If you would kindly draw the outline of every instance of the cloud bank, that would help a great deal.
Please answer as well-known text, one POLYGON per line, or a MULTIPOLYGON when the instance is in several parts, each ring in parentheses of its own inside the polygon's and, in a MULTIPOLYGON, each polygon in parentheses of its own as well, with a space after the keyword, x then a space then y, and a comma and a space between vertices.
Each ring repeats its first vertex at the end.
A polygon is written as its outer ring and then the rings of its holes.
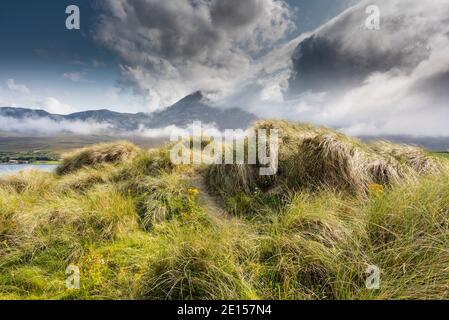
POLYGON ((83 135, 102 134, 110 132, 110 125, 106 123, 101 123, 82 121, 55 120, 48 118, 24 118, 19 121, 14 118, 0 116, 0 125, 1 131, 13 132, 25 134, 35 134, 50 135, 67 133, 83 135))
POLYGON ((76 111, 76 109, 69 105, 61 102, 57 99, 53 97, 47 97, 35 103, 37 107, 50 113, 57 114, 68 114, 72 113, 76 111))
MULTIPOLYGON (((139 137, 151 139, 161 139, 168 140, 172 136, 191 136, 193 131, 193 124, 184 126, 179 126, 173 125, 156 128, 147 128, 142 125, 136 130, 132 131, 118 130, 111 123, 90 121, 70 120, 52 119, 48 117, 40 118, 33 118, 31 117, 20 119, 3 116, 0 116, 0 131, 12 132, 21 134, 45 136, 52 136, 64 134, 85 135, 103 135, 127 137, 139 137)), ((214 136, 219 136, 222 132, 217 128, 215 124, 211 124, 201 123, 205 135, 214 136)))
POLYGON ((63 78, 69 80, 73 82, 89 82, 85 77, 84 73, 80 72, 65 72, 67 73, 63 73, 63 78))
POLYGON ((13 79, 8 79, 6 82, 7 87, 9 90, 23 94, 30 94, 31 92, 29 88, 25 85, 16 83, 17 82, 13 79))

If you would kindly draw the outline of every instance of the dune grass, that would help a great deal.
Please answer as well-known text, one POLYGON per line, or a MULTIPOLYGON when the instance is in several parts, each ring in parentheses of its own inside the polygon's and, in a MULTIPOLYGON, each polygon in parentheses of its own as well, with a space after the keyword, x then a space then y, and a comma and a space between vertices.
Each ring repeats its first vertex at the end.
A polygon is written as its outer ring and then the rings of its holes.
POLYGON ((262 122, 259 126, 281 128, 280 170, 277 176, 263 180, 254 175, 257 166, 172 166, 168 146, 146 151, 123 142, 84 149, 67 156, 56 174, 33 171, 0 178, 0 298, 5 299, 440 299, 449 298, 449 274, 447 264, 449 260, 449 174, 446 161, 432 156, 419 149, 385 143, 366 145, 328 129, 281 122, 262 122), (67 289, 65 270, 71 264, 80 268, 80 290, 67 289), (380 289, 366 289, 366 268, 373 265, 381 270, 380 289), (224 212, 222 216, 211 212, 218 209, 224 212))

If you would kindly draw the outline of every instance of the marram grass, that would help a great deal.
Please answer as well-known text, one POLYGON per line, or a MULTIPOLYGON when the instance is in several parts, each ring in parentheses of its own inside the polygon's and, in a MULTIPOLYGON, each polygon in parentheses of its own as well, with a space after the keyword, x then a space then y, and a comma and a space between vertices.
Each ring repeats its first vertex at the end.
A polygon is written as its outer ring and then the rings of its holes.
POLYGON ((254 174, 257 168, 246 166, 207 166, 191 167, 173 166, 169 159, 169 146, 147 151, 123 142, 84 149, 67 157, 56 174, 33 171, 0 178, 0 298, 6 299, 449 299, 449 176, 447 161, 418 149, 384 142, 366 145, 328 129, 283 122, 263 122, 256 125, 281 129, 280 171, 277 176, 264 181, 254 174), (67 289, 65 270, 71 264, 80 268, 80 290, 67 289), (366 268, 372 264, 380 269, 380 287, 376 290, 366 289, 366 268))

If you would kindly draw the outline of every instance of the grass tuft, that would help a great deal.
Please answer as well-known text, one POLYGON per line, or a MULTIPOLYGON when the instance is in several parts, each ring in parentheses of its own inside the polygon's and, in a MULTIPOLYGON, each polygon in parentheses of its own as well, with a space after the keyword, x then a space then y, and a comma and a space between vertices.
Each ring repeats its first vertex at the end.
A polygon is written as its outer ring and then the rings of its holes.
POLYGON ((63 162, 57 169, 57 174, 62 175, 75 172, 80 169, 86 167, 94 167, 109 163, 112 164, 127 161, 136 156, 138 152, 138 148, 135 146, 127 142, 115 142, 117 143, 101 144, 72 152, 74 153, 66 154, 63 158, 63 162))

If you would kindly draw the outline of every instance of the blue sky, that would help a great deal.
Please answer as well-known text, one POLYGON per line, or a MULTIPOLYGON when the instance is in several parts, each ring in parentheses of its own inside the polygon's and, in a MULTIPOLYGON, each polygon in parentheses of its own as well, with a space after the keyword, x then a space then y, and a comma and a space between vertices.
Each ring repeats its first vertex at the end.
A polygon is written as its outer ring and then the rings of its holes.
MULTIPOLYGON (((0 105, 8 104, 26 107, 43 107, 67 112, 72 111, 107 108, 112 110, 132 112, 147 111, 143 97, 116 85, 121 81, 119 66, 122 60, 112 51, 95 41, 95 30, 99 15, 96 1, 56 0, 37 1, 25 0, 5 1, 0 5, 0 37, 1 41, 0 60, 0 105), (70 31, 65 28, 65 8, 71 4, 79 5, 81 12, 81 31, 70 31)), ((342 11, 348 4, 348 0, 289 0, 290 7, 296 10, 295 20, 296 30, 288 35, 291 38, 315 28, 342 11)))
MULTIPOLYGON (((117 76, 117 60, 112 53, 95 43, 92 33, 95 16, 91 1, 71 1, 63 0, 35 1, 17 0, 2 2, 0 14, 0 39, 2 39, 2 50, 0 50, 0 82, 3 87, 8 79, 14 79, 16 83, 26 85, 34 95, 29 100, 54 97, 62 103, 73 105, 75 109, 98 108, 97 104, 102 103, 102 92, 106 92, 110 88, 114 87, 117 76), (71 4, 76 4, 80 7, 81 13, 82 28, 78 31, 68 31, 65 27, 65 8, 71 4), (73 74, 78 73, 85 77, 76 82, 64 77, 65 73, 73 74)), ((23 99, 25 104, 28 99, 23 99)))

